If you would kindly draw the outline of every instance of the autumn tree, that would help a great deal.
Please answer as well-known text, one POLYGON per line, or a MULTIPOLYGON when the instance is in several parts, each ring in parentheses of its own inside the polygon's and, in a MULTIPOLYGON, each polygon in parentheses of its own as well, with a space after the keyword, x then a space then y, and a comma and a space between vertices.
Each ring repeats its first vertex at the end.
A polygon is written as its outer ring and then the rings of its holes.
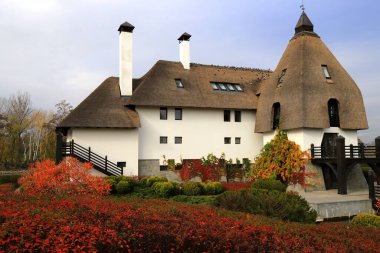
POLYGON ((30 95, 27 93, 18 92, 10 97, 5 105, 4 115, 7 121, 7 125, 5 126, 5 130, 8 136, 9 145, 8 149, 7 156, 10 162, 18 164, 26 160, 26 152, 25 135, 27 130, 30 126, 32 122, 32 116, 33 110, 31 106, 31 102, 30 95))
POLYGON ((299 183, 303 186, 305 183, 305 177, 307 176, 305 170, 305 165, 310 157, 307 151, 302 151, 299 145, 294 142, 289 140, 285 131, 279 131, 271 141, 264 146, 251 168, 249 177, 253 180, 259 178, 278 178, 287 184, 295 184, 299 183))

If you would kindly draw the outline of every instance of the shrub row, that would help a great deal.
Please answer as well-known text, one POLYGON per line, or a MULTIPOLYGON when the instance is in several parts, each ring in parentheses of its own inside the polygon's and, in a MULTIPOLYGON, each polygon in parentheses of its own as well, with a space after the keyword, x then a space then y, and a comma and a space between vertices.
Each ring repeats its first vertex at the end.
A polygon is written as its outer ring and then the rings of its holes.
POLYGON ((145 188, 151 188, 155 194, 161 197, 169 197, 177 195, 182 194, 189 196, 206 195, 216 195, 221 193, 225 190, 222 184, 218 182, 199 183, 197 182, 186 182, 181 184, 173 182, 168 182, 168 180, 164 177, 155 176, 151 177, 146 177, 139 180, 137 179, 125 176, 109 176, 106 181, 111 185, 111 193, 126 194, 131 193, 137 189, 140 191, 145 188))
POLYGON ((229 191, 218 196, 215 201, 216 205, 230 210, 247 212, 252 214, 263 215, 270 217, 273 217, 288 221, 293 221, 309 223, 315 222, 317 216, 317 212, 311 208, 305 199, 295 194, 289 194, 275 190, 271 191, 264 189, 257 189, 253 188, 249 190, 229 191))

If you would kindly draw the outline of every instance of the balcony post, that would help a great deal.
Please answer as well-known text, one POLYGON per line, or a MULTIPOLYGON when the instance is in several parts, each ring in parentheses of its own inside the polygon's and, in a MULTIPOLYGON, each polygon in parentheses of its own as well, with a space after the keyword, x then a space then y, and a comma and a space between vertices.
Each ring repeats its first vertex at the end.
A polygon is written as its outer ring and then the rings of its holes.
POLYGON ((347 174, 346 168, 345 147, 345 138, 341 136, 336 137, 336 154, 338 181, 338 194, 346 195, 347 193, 347 179, 346 181, 347 174))

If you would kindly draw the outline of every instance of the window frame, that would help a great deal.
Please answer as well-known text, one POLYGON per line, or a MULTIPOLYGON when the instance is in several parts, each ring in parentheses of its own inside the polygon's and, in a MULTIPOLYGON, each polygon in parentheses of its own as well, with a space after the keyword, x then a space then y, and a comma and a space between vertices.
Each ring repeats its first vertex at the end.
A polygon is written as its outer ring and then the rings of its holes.
POLYGON ((182 88, 180 89, 184 88, 184 85, 181 79, 177 78, 179 79, 175 79, 176 87, 178 88, 182 88))
POLYGON ((330 99, 328 102, 328 109, 329 123, 330 127, 340 127, 339 107, 339 101, 336 99, 330 99))
POLYGON ((160 136, 160 144, 168 144, 168 137, 166 136, 160 136))
POLYGON ((235 137, 235 144, 240 145, 241 143, 241 137, 235 137))
POLYGON ((279 129, 280 125, 281 113, 281 106, 279 102, 275 103, 274 103, 272 107, 272 129, 274 130, 279 129))
POLYGON ((183 113, 182 108, 175 108, 175 120, 182 120, 183 116, 183 113), (180 112, 180 115, 178 115, 179 116, 181 117, 177 117, 177 113, 178 112, 180 112))
POLYGON ((332 79, 331 76, 330 72, 327 65, 325 64, 323 64, 321 65, 322 69, 324 75, 327 80, 331 80, 332 79))
POLYGON ((231 137, 224 137, 224 144, 231 144, 231 137))
POLYGON ((241 122, 242 118, 242 111, 238 110, 235 110, 234 116, 235 122, 241 122), (236 116, 239 115, 238 117, 236 116))
POLYGON ((166 107, 160 107, 160 120, 167 120, 168 118, 168 108, 166 107), (165 118, 164 115, 162 113, 166 114, 165 115, 165 118))
POLYGON ((224 115, 223 113, 224 117, 224 122, 231 122, 231 111, 229 110, 224 110, 224 115))
POLYGON ((174 143, 177 144, 182 144, 183 139, 182 136, 175 136, 174 139, 174 143))

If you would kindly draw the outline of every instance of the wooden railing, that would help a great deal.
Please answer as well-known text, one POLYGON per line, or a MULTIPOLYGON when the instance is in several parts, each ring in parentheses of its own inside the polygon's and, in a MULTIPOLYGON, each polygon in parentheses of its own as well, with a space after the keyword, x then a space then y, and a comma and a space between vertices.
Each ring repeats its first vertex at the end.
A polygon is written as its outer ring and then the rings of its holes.
POLYGON ((103 173, 109 175, 123 175, 123 168, 118 167, 116 164, 108 160, 107 156, 102 157, 95 153, 91 151, 91 147, 85 148, 76 143, 72 139, 72 141, 66 143, 62 143, 61 152, 62 156, 74 156, 82 161, 89 162, 94 166, 94 168, 103 173))
MULTIPOLYGON (((361 144, 357 146, 352 145, 346 146, 345 145, 344 152, 345 158, 375 158, 380 157, 380 152, 376 150, 376 146, 369 146, 361 144)), ((311 157, 315 159, 322 158, 336 158, 337 153, 336 148, 337 147, 315 146, 312 143, 311 148, 311 157)))

